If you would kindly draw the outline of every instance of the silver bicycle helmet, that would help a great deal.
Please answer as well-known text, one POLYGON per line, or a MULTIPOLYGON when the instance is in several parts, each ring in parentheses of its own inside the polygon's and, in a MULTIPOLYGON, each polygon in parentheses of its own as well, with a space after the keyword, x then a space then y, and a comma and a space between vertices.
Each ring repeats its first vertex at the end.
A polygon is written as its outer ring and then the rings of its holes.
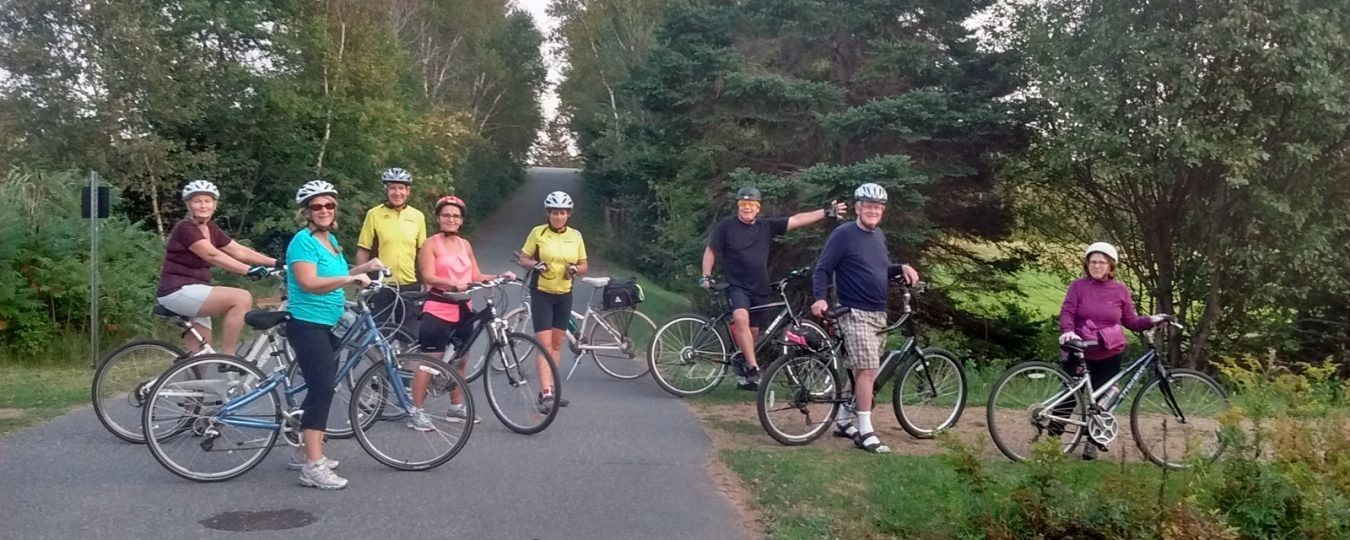
POLYGON ((545 199, 544 204, 545 209, 567 209, 569 210, 573 208, 573 201, 569 194, 562 191, 555 191, 548 194, 545 199))
POLYGON ((884 203, 888 202, 888 196, 886 190, 878 184, 869 182, 861 185, 855 190, 854 196, 857 201, 866 201, 884 203))
POLYGON ((216 185, 206 180, 194 180, 187 183, 182 190, 182 200, 186 201, 196 194, 210 194, 214 199, 219 199, 220 194, 216 185))
POLYGON ((412 182, 412 177, 410 173, 404 169, 395 167, 387 169, 382 173, 381 179, 383 183, 401 183, 410 185, 412 182))
POLYGON ((334 197, 338 197, 338 192, 333 184, 323 180, 317 179, 308 182, 301 186, 296 195, 295 200, 297 205, 303 206, 311 199, 320 195, 330 195, 334 197))

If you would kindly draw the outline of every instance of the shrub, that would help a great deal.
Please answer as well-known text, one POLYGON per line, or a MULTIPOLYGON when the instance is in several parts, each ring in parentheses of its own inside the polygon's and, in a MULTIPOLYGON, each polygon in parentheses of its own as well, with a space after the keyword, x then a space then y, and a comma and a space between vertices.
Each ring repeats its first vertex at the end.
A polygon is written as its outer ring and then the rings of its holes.
MULTIPOLYGON (((0 345, 23 358, 42 351, 68 331, 88 331, 89 297, 89 221, 81 217, 79 188, 86 182, 75 174, 10 171, 0 177, 0 236, 0 282, 7 285, 0 288, 0 345)), ((106 332, 147 330, 159 268, 163 241, 115 212, 100 224, 100 328, 106 332)), ((111 203, 116 210, 120 203, 116 192, 111 203)))

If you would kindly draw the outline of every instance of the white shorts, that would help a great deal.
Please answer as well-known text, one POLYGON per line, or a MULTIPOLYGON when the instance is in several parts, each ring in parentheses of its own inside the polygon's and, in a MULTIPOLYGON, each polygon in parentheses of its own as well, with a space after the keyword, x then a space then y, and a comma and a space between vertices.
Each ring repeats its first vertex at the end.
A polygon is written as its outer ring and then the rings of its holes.
POLYGON ((167 295, 157 298, 158 303, 176 314, 192 318, 193 322, 208 329, 212 328, 211 319, 205 316, 197 317, 198 313, 212 291, 213 287, 201 284, 191 284, 183 287, 167 295))

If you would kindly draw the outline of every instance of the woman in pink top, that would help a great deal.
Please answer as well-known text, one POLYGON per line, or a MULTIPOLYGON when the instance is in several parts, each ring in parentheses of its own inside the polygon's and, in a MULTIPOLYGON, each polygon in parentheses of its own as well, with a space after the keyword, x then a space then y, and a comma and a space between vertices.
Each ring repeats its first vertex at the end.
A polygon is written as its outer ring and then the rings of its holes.
MULTIPOLYGON (((1098 341, 1099 345, 1084 350, 1088 375, 1095 391, 1120 372, 1126 343, 1124 329, 1143 331, 1165 320, 1163 315, 1141 316, 1137 314, 1130 292, 1126 286, 1114 278, 1114 272, 1118 259, 1117 249, 1109 243, 1097 242, 1085 248, 1083 266, 1085 275, 1071 282, 1060 312, 1060 345, 1072 340, 1098 341)), ((1079 369, 1076 362, 1066 359, 1063 368, 1072 375, 1079 369)), ((1083 459, 1096 459, 1096 448, 1089 444, 1084 450, 1083 459)), ((1071 410, 1073 403, 1066 403, 1071 410)))
MULTIPOLYGON (((511 272, 495 275, 487 275, 480 272, 470 243, 458 234, 465 215, 466 205, 459 197, 446 196, 439 199, 434 208, 440 233, 428 238, 418 251, 418 268, 422 282, 434 290, 464 290, 470 283, 504 277, 511 279, 515 277, 511 272)), ((465 358, 467 341, 471 336, 472 325, 465 323, 470 314, 468 303, 458 304, 430 301, 424 305, 418 343, 423 352, 432 353, 444 352, 447 345, 454 344, 459 355, 454 361, 462 375, 466 372, 465 358)), ((421 431, 430 431, 434 429, 430 418, 422 408, 431 374, 419 371, 414 377, 412 387, 415 409, 409 418, 408 427, 421 431)), ((463 404, 462 389, 457 387, 452 391, 451 404, 445 419, 454 422, 468 421, 467 412, 463 404)), ((477 423, 481 420, 476 415, 472 422, 477 423)))

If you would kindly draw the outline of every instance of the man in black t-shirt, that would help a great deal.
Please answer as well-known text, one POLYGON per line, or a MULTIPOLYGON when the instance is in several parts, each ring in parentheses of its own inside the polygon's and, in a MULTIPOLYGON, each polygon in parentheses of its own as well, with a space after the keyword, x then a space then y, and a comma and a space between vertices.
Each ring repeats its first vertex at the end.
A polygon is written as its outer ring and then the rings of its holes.
POLYGON ((738 207, 737 215, 725 218, 713 229, 702 259, 702 275, 699 281, 701 287, 708 288, 715 259, 721 259, 728 287, 726 291, 728 302, 733 311, 732 338, 736 345, 744 354, 745 370, 738 373, 738 388, 744 390, 756 390, 759 369, 754 351, 754 343, 761 325, 760 317, 750 318, 749 308, 769 303, 770 287, 767 265, 772 238, 791 230, 821 221, 828 215, 835 216, 842 215, 846 210, 846 204, 833 201, 823 209, 799 213, 787 218, 758 218, 762 196, 757 188, 747 186, 740 189, 736 196, 738 207))

